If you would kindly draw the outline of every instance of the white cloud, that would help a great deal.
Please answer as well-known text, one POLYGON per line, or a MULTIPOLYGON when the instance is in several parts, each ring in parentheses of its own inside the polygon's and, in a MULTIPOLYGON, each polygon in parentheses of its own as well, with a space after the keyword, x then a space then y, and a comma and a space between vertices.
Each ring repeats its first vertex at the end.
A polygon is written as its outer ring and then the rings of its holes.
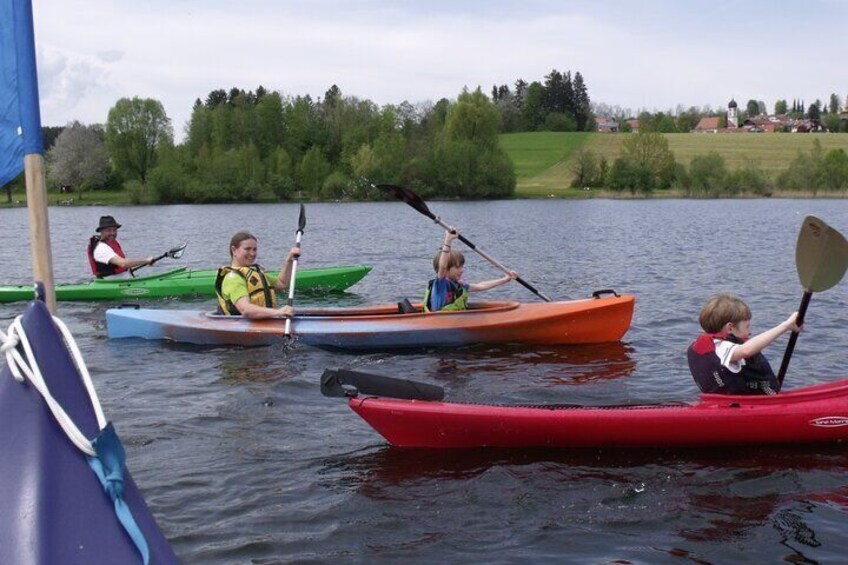
POLYGON ((721 106, 733 96, 743 105, 749 98, 764 100, 770 108, 778 98, 803 98, 808 103, 845 88, 838 71, 844 64, 845 52, 838 34, 821 32, 821 21, 845 21, 848 4, 831 0, 811 0, 802 10, 784 11, 763 0, 670 2, 666 0, 571 2, 484 2, 477 0, 461 2, 320 1, 246 0, 240 3, 185 0, 128 3, 109 0, 41 0, 34 5, 45 125, 57 125, 75 119, 88 123, 105 121, 109 109, 120 97, 151 97, 162 101, 179 137, 195 100, 218 88, 255 89, 258 85, 287 94, 320 97, 334 83, 346 94, 367 98, 379 104, 455 98, 464 86, 490 91, 492 84, 513 84, 517 79, 540 80, 553 69, 582 73, 592 100, 626 108, 668 110, 679 106, 721 106))

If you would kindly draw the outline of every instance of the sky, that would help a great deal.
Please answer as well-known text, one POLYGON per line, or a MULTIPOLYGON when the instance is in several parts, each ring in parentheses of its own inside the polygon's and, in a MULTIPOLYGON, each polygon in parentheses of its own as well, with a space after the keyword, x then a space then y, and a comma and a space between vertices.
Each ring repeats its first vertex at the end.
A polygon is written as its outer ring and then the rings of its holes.
POLYGON ((173 124, 176 140, 181 142, 194 102, 216 89, 255 90, 259 85, 287 96, 322 97, 334 83, 344 94, 383 105, 455 99, 465 87, 490 93, 493 85, 540 81, 553 70, 582 74, 592 102, 629 110, 674 111, 679 107, 724 108, 732 97, 743 109, 749 99, 764 101, 770 112, 778 99, 828 102, 831 93, 848 97, 848 45, 839 31, 848 19, 848 0, 822 0, 782 3, 760 0, 639 0, 479 1, 273 0, 33 0, 42 120, 44 126, 61 126, 76 120, 85 124, 105 123, 110 108, 122 97, 152 98, 161 102, 173 124))

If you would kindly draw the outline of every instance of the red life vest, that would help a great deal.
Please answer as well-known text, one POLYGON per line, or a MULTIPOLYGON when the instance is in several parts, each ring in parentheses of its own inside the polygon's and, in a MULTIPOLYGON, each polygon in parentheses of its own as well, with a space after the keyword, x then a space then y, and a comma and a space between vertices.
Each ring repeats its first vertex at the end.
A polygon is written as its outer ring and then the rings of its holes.
POLYGON ((114 250, 116 254, 122 258, 127 258, 117 240, 105 241, 101 240, 99 236, 91 236, 87 250, 87 254, 92 273, 98 278, 102 278, 108 276, 125 272, 125 268, 111 263, 105 264, 98 262, 94 259, 94 252, 97 245, 102 242, 114 250))
POLYGON ((691 374, 702 392, 708 393, 731 394, 774 394, 780 390, 780 385, 770 365, 764 355, 760 352, 746 359, 739 372, 735 373, 722 364, 716 352, 714 339, 726 340, 735 343, 742 343, 735 336, 724 333, 702 334, 687 348, 687 358, 691 374))

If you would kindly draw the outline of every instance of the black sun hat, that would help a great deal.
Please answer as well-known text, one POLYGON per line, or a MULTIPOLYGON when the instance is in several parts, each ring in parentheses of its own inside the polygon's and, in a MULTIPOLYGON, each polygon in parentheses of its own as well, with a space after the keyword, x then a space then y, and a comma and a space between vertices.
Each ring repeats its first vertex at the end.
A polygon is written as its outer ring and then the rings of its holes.
POLYGON ((121 227, 121 224, 117 223, 115 219, 111 216, 107 215, 108 216, 101 216, 99 221, 99 225, 96 229, 97 233, 104 229, 112 227, 119 228, 121 227))

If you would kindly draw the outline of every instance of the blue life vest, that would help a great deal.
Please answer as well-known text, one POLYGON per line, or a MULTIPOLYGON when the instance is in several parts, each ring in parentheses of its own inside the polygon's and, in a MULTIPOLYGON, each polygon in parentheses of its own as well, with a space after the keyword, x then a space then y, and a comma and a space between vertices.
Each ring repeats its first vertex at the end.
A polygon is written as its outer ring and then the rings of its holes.
MULTIPOLYGON (((447 280, 449 286, 446 295, 445 304, 438 310, 455 311, 467 310, 468 305, 468 286, 448 280, 447 280)), ((431 312, 430 300, 436 279, 431 279, 428 283, 423 302, 423 308, 425 312, 431 312)))

